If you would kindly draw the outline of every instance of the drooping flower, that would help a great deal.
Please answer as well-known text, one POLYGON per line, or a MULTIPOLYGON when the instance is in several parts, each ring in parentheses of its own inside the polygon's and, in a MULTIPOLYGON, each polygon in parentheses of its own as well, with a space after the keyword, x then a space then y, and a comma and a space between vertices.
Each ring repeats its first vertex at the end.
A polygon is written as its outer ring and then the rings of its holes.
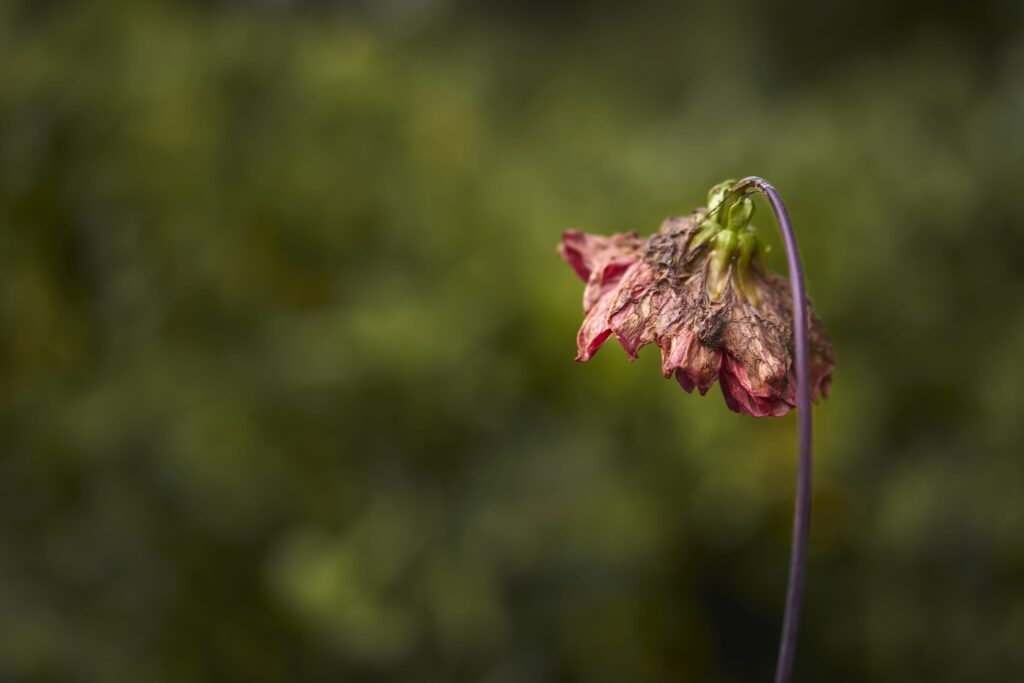
MULTIPOLYGON (((657 233, 642 241, 634 232, 602 237, 566 230, 558 251, 587 284, 584 296, 585 319, 577 337, 578 361, 587 361, 613 333, 632 360, 643 346, 654 343, 661 349, 663 376, 674 377, 688 393, 697 388, 703 396, 718 379, 729 409, 756 416, 782 416, 796 405, 796 383, 793 351, 791 290, 788 280, 767 269, 760 260, 761 244, 749 222, 753 212, 751 199, 730 196, 731 181, 712 188, 708 209, 699 209, 689 216, 668 218, 657 233)), ((834 352, 821 320, 812 309, 809 316, 812 397, 827 396, 834 363, 834 352)))

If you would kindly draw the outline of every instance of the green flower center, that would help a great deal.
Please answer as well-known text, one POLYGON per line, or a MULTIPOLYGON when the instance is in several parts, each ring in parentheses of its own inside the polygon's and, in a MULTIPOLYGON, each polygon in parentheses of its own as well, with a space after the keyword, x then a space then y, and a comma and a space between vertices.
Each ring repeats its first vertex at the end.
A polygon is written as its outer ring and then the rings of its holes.
POLYGON ((754 212, 754 205, 751 199, 733 190, 736 181, 728 180, 714 186, 709 192, 707 211, 700 230, 693 237, 689 248, 696 248, 707 244, 711 250, 708 279, 708 295, 714 301, 723 295, 731 279, 736 291, 750 303, 756 305, 761 301, 755 284, 753 269, 760 266, 760 256, 764 249, 755 227, 749 224, 754 212))

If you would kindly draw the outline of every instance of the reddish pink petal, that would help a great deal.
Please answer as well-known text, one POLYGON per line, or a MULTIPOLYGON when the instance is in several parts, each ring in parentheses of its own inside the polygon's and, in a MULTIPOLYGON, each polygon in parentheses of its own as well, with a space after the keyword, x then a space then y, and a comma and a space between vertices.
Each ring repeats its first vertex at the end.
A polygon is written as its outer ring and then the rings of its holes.
POLYGON ((609 320, 610 328, 630 358, 635 359, 641 347, 654 342, 657 334, 656 323, 657 314, 664 302, 664 293, 657 291, 652 291, 651 287, 654 282, 654 272, 648 264, 638 260, 623 276, 618 285, 615 304, 609 320))
POLYGON ((584 310, 587 311, 595 305, 600 297, 609 294, 619 283, 623 276, 638 259, 631 256, 621 256, 607 262, 592 272, 584 292, 584 310))
POLYGON ((640 257, 640 250, 643 243, 635 232, 614 234, 606 237, 587 234, 576 230, 565 230, 562 236, 562 241, 558 248, 558 252, 566 262, 570 264, 582 280, 588 281, 594 271, 603 267, 605 263, 624 258, 634 261, 640 257))
POLYGON ((831 382, 831 371, 829 374, 820 378, 815 384, 817 394, 826 399, 829 397, 831 382))
POLYGON ((815 353, 812 348, 811 365, 811 377, 812 397, 817 401, 819 396, 822 398, 828 398, 831 382, 834 362, 828 358, 815 353))
POLYGON ((615 292, 613 291, 598 299, 596 303, 587 313, 578 334, 577 342, 578 350, 577 361, 584 362, 588 361, 598 349, 608 338, 611 334, 608 319, 610 310, 615 300, 615 292))
POLYGON ((572 267, 582 280, 587 281, 590 276, 590 268, 587 263, 584 254, 587 250, 587 235, 577 230, 565 230, 562 235, 562 242, 559 246, 559 253, 568 264, 572 267))
POLYGON ((781 357, 769 351, 760 335, 753 335, 747 339, 747 347, 738 351, 744 355, 739 359, 733 350, 736 344, 726 347, 727 352, 725 362, 729 370, 742 384, 748 393, 757 396, 779 396, 789 391, 788 386, 794 383, 794 372, 789 355, 781 357))
POLYGON ((681 368, 675 371, 675 376, 677 381, 684 390, 688 393, 692 393, 693 389, 696 385, 688 373, 684 372, 681 368))
POLYGON ((685 390, 689 392, 695 387, 699 388, 701 395, 706 393, 718 377, 722 362, 722 354, 720 350, 711 348, 701 343, 693 330, 685 328, 662 347, 662 373, 666 378, 675 373, 676 379, 685 390))
POLYGON ((816 400, 819 395, 824 398, 828 397, 832 375, 835 364, 835 353, 820 317, 811 309, 809 329, 812 393, 816 400))
POLYGON ((795 403, 794 390, 787 385, 784 396, 777 393, 759 394, 752 392, 748 386, 749 380, 738 375, 736 371, 743 372, 744 366, 727 354, 719 377, 723 395, 728 406, 735 412, 749 414, 756 417, 777 416, 785 415, 795 403))

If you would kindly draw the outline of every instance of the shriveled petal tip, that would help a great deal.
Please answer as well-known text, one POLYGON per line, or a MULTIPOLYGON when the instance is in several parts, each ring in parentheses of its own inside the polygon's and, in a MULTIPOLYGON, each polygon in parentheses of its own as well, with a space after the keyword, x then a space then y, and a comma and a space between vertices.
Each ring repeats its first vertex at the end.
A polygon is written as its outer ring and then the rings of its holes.
MULTIPOLYGON (((575 360, 579 362, 587 362, 597 351, 611 335, 611 330, 607 327, 607 322, 599 317, 588 314, 578 334, 577 341, 577 355, 575 360)), ((592 312, 598 310, 594 308, 592 312)))
POLYGON ((575 360, 578 362, 586 362, 590 360, 597 351, 611 335, 611 331, 607 329, 603 331, 594 333, 592 331, 585 334, 581 329, 578 341, 578 352, 575 360))
POLYGON ((834 365, 834 361, 825 360, 815 354, 812 346, 810 377, 812 399, 817 402, 821 399, 827 399, 829 396, 834 365))
POLYGON ((586 235, 578 230, 565 230, 562 235, 562 242, 556 247, 559 254, 574 270, 582 280, 587 281, 590 276, 590 269, 584 257, 584 251, 586 247, 586 235))
POLYGON ((718 378, 722 363, 722 352, 703 344, 692 330, 684 329, 681 333, 659 343, 662 347, 662 374, 667 378, 674 374, 677 381, 684 390, 691 392, 696 387, 704 396, 718 378))
POLYGON ((643 242, 635 232, 619 233, 608 236, 591 235, 577 230, 565 230, 562 235, 562 240, 557 249, 559 254, 574 270, 582 280, 587 281, 591 278, 593 272, 610 262, 624 260, 633 261, 640 258, 643 242))
POLYGON ((810 355, 812 394, 815 397, 827 398, 829 394, 832 376, 835 365, 835 354, 834 349, 820 318, 812 309, 810 319, 809 333, 810 341, 810 355))
POLYGON ((638 260, 623 276, 617 287, 614 304, 609 319, 609 326, 631 360, 635 359, 642 347, 655 341, 657 333, 656 322, 656 314, 664 303, 664 298, 660 292, 650 290, 655 278, 652 268, 644 262, 638 260))
POLYGON ((638 261, 632 257, 617 257, 602 264, 592 271, 584 292, 584 311, 589 311, 602 296, 610 295, 630 268, 638 261))
POLYGON ((821 398, 826 399, 829 397, 831 382, 831 372, 828 375, 820 379, 815 385, 815 391, 821 398))
POLYGON ((780 396, 759 396, 749 393, 738 378, 724 368, 720 375, 720 383, 725 401, 728 407, 735 412, 756 417, 780 417, 788 413, 793 405, 780 396))
POLYGON ((678 384, 688 393, 692 393, 692 391, 696 385, 695 383, 689 375, 681 370, 675 370, 675 377, 678 384))
POLYGON ((726 354, 720 376, 720 382, 726 403, 733 411, 759 417, 784 415, 796 404, 795 387, 795 374, 791 371, 775 382, 769 383, 762 380, 751 378, 748 372, 750 368, 730 355, 726 354))
POLYGON ((597 299, 587 312, 577 337, 577 346, 578 352, 576 360, 582 362, 588 361, 612 333, 609 323, 609 314, 615 301, 615 293, 613 289, 597 299))

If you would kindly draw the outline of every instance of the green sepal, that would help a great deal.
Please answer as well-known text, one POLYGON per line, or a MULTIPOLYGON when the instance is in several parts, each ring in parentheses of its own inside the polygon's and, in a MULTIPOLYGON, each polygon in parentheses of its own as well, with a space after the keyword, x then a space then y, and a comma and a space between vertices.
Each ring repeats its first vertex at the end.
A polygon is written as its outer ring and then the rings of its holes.
POLYGON ((736 181, 731 179, 718 183, 709 190, 706 213, 699 230, 690 241, 688 248, 693 249, 697 248, 708 242, 718 234, 726 224, 729 212, 728 200, 736 181))
POLYGON ((737 234, 730 230, 722 230, 715 235, 713 243, 713 250, 710 258, 708 282, 708 291, 711 299, 716 300, 721 297, 728 283, 729 263, 736 251, 739 240, 737 234))
POLYGON ((739 231, 747 227, 754 212, 754 206, 753 201, 749 198, 744 198, 732 205, 728 211, 728 218, 725 227, 735 231, 739 231))
POLYGON ((737 181, 730 179, 717 184, 710 189, 708 195, 707 209, 709 214, 716 223, 723 224, 717 217, 716 210, 720 205, 732 191, 732 189, 737 181))
POLYGON ((693 237, 688 247, 690 249, 694 249, 706 243, 718 233, 722 228, 713 218, 704 220, 699 231, 693 237))
POLYGON ((760 241, 753 230, 745 230, 738 235, 738 251, 734 273, 738 291, 752 304, 757 305, 761 302, 754 279, 752 269, 756 266, 755 261, 759 256, 761 249, 760 241))

